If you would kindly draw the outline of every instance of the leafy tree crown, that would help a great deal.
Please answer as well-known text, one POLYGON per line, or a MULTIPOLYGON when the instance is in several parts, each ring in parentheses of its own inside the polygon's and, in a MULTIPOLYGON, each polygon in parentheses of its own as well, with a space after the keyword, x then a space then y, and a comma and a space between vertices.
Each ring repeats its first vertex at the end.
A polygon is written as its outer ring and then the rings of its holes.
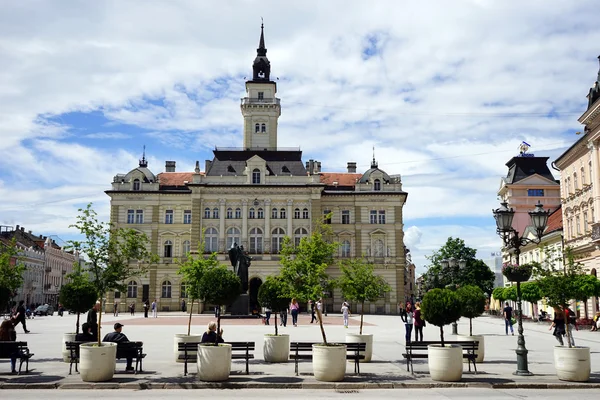
POLYGON ((220 266, 210 269, 205 272, 200 281, 198 289, 199 298, 206 303, 220 305, 229 305, 236 299, 241 292, 242 288, 240 278, 232 271, 223 266, 220 266))
POLYGON ((486 297, 482 290, 478 287, 473 285, 467 285, 459 288, 456 292, 461 304, 461 316, 467 318, 475 318, 480 316, 485 311, 486 297))
POLYGON ((289 286, 281 277, 268 276, 265 281, 260 287, 258 293, 258 300, 261 306, 268 308, 277 313, 286 310, 291 299, 289 286))
POLYGON ((421 308, 422 313, 426 321, 436 326, 441 327, 454 322, 460 318, 461 314, 461 304, 456 292, 446 289, 432 289, 425 294, 422 301, 421 308))
POLYGON ((392 289, 382 276, 375 274, 373 265, 363 258, 358 259, 344 260, 339 267, 342 273, 341 277, 337 279, 336 283, 340 288, 345 299, 361 302, 375 302, 392 289))

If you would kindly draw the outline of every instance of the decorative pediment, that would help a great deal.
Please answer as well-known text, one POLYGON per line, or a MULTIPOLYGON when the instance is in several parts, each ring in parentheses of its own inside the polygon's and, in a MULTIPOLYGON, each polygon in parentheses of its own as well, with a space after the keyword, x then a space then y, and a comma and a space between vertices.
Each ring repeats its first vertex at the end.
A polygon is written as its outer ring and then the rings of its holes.
POLYGON ((512 185, 545 185, 560 186, 558 185, 560 184, 555 181, 542 176, 538 174, 533 174, 519 181, 513 183, 512 185))
POLYGON ((163 231, 159 233, 159 236, 179 236, 179 234, 175 232, 171 231, 163 231))
POLYGON ((355 233, 351 231, 345 230, 340 232, 339 231, 338 236, 355 236, 355 233))
POLYGON ((384 230, 379 228, 374 230, 369 233, 370 236, 375 236, 379 235, 379 236, 383 235, 387 235, 387 232, 384 230))

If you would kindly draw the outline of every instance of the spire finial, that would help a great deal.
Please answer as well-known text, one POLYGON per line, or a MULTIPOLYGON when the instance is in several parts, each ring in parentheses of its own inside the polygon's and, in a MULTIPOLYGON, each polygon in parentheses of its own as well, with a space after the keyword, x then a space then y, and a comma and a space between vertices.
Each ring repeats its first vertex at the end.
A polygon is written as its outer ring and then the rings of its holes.
POLYGON ((371 168, 378 168, 378 164, 375 158, 375 148, 373 145, 373 157, 371 165, 371 168))
MULTIPOLYGON (((599 66, 598 76, 597 81, 599 81, 600 83, 600 68, 599 66)), ((599 63, 600 65, 600 54, 598 57, 599 63)))
POLYGON ((261 19, 261 33, 259 43, 259 47, 257 50, 257 55, 260 56, 265 56, 267 51, 265 46, 264 35, 264 22, 262 16, 261 19))
POLYGON ((148 164, 146 159, 145 156, 145 145, 143 145, 143 154, 142 159, 139 160, 139 166, 144 168, 147 167, 148 164))

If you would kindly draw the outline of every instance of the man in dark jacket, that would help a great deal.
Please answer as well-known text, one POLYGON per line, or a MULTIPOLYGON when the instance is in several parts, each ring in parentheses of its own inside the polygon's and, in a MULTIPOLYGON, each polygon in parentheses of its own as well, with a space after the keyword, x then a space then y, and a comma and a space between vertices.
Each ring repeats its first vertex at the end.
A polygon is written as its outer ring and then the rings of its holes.
POLYGON ((26 309, 24 305, 24 301, 22 300, 21 300, 17 309, 16 320, 15 325, 14 323, 15 329, 20 322, 22 325, 25 333, 29 333, 31 331, 27 330, 26 323, 26 309))
POLYGON ((87 322, 82 324, 82 333, 77 334, 75 340, 81 342, 91 342, 96 340, 95 336, 92 334, 91 329, 88 323, 87 322))
POLYGON ((97 339, 98 333, 97 312, 98 308, 100 304, 98 301, 88 312, 87 318, 87 322, 93 335, 95 339, 97 339))
MULTIPOLYGON (((113 342, 118 344, 121 343, 126 343, 130 342, 126 335, 122 333, 122 329, 123 325, 119 323, 114 323, 114 331, 105 335, 103 339, 104 342, 113 342)), ((133 371, 132 362, 134 354, 131 350, 127 349, 120 351, 117 347, 117 358, 126 358, 127 362, 126 371, 133 371)))

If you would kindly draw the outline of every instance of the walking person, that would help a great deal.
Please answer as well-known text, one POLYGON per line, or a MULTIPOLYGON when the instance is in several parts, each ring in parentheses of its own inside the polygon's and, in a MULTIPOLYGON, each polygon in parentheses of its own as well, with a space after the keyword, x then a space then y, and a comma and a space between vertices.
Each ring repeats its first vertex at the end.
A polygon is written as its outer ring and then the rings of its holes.
POLYGON ((309 301, 311 316, 311 320, 310 322, 311 324, 315 322, 316 320, 315 302, 311 300, 309 301))
POLYGON ((563 337, 565 334, 565 322, 564 315, 563 311, 558 308, 554 308, 554 318, 552 323, 549 329, 550 330, 554 327, 553 335, 562 347, 564 346, 563 337))
POLYGON ((24 305, 24 301, 22 300, 21 300, 16 310, 14 329, 20 322, 22 325, 23 329, 25 333, 30 333, 26 326, 26 309, 24 305))
POLYGON ((569 308, 567 308, 566 312, 566 316, 565 320, 568 324, 570 336, 570 340, 571 346, 575 346, 574 335, 573 335, 575 330, 578 330, 577 323, 577 317, 575 313, 569 308))
POLYGON ((424 319, 422 317, 421 310, 421 306, 420 302, 415 303, 415 308, 413 322, 415 333, 415 341, 423 341, 423 327, 425 327, 426 323, 424 319))
POLYGON ((131 316, 134 316, 135 314, 135 302, 132 302, 130 306, 130 310, 131 316))
POLYGON ((290 310, 292 317, 292 322, 295 327, 297 327, 299 308, 299 304, 295 298, 292 298, 290 306, 290 310))
POLYGON ((510 328, 511 334, 514 336, 513 324, 512 319, 513 315, 513 310, 511 306, 510 306, 508 302, 505 302, 505 306, 503 310, 503 314, 505 322, 505 332, 507 336, 508 334, 508 330, 510 326, 510 328))
POLYGON ((288 308, 285 308, 287 309, 281 311, 280 314, 280 326, 286 327, 287 323, 287 316, 288 308))
POLYGON ((182 312, 186 312, 187 311, 187 307, 186 303, 184 299, 182 299, 181 304, 181 306, 182 312))
POLYGON ((405 324, 405 343, 410 343, 412 334, 414 314, 412 308, 411 303, 407 303, 403 313, 401 314, 401 318, 402 320, 405 324))
POLYGON ((265 325, 270 325, 270 319, 272 312, 272 311, 269 307, 265 307, 264 309, 265 315, 265 325))
POLYGON ((341 308, 341 312, 343 317, 343 319, 344 326, 347 330, 348 326, 348 318, 350 313, 349 309, 349 305, 348 303, 344 301, 341 308))
POLYGON ((144 318, 148 318, 149 305, 149 301, 150 300, 146 299, 143 304, 144 312, 144 318))
POLYGON ((114 306, 113 313, 114 316, 118 316, 119 312, 118 308, 119 304, 118 302, 115 302, 113 308, 114 306))
POLYGON ((87 320, 88 326, 89 326, 94 337, 94 339, 98 339, 98 325, 97 310, 99 309, 100 303, 98 300, 95 305, 89 310, 87 316, 87 320))
POLYGON ((153 318, 157 318, 157 301, 155 298, 151 306, 152 314, 153 318))

